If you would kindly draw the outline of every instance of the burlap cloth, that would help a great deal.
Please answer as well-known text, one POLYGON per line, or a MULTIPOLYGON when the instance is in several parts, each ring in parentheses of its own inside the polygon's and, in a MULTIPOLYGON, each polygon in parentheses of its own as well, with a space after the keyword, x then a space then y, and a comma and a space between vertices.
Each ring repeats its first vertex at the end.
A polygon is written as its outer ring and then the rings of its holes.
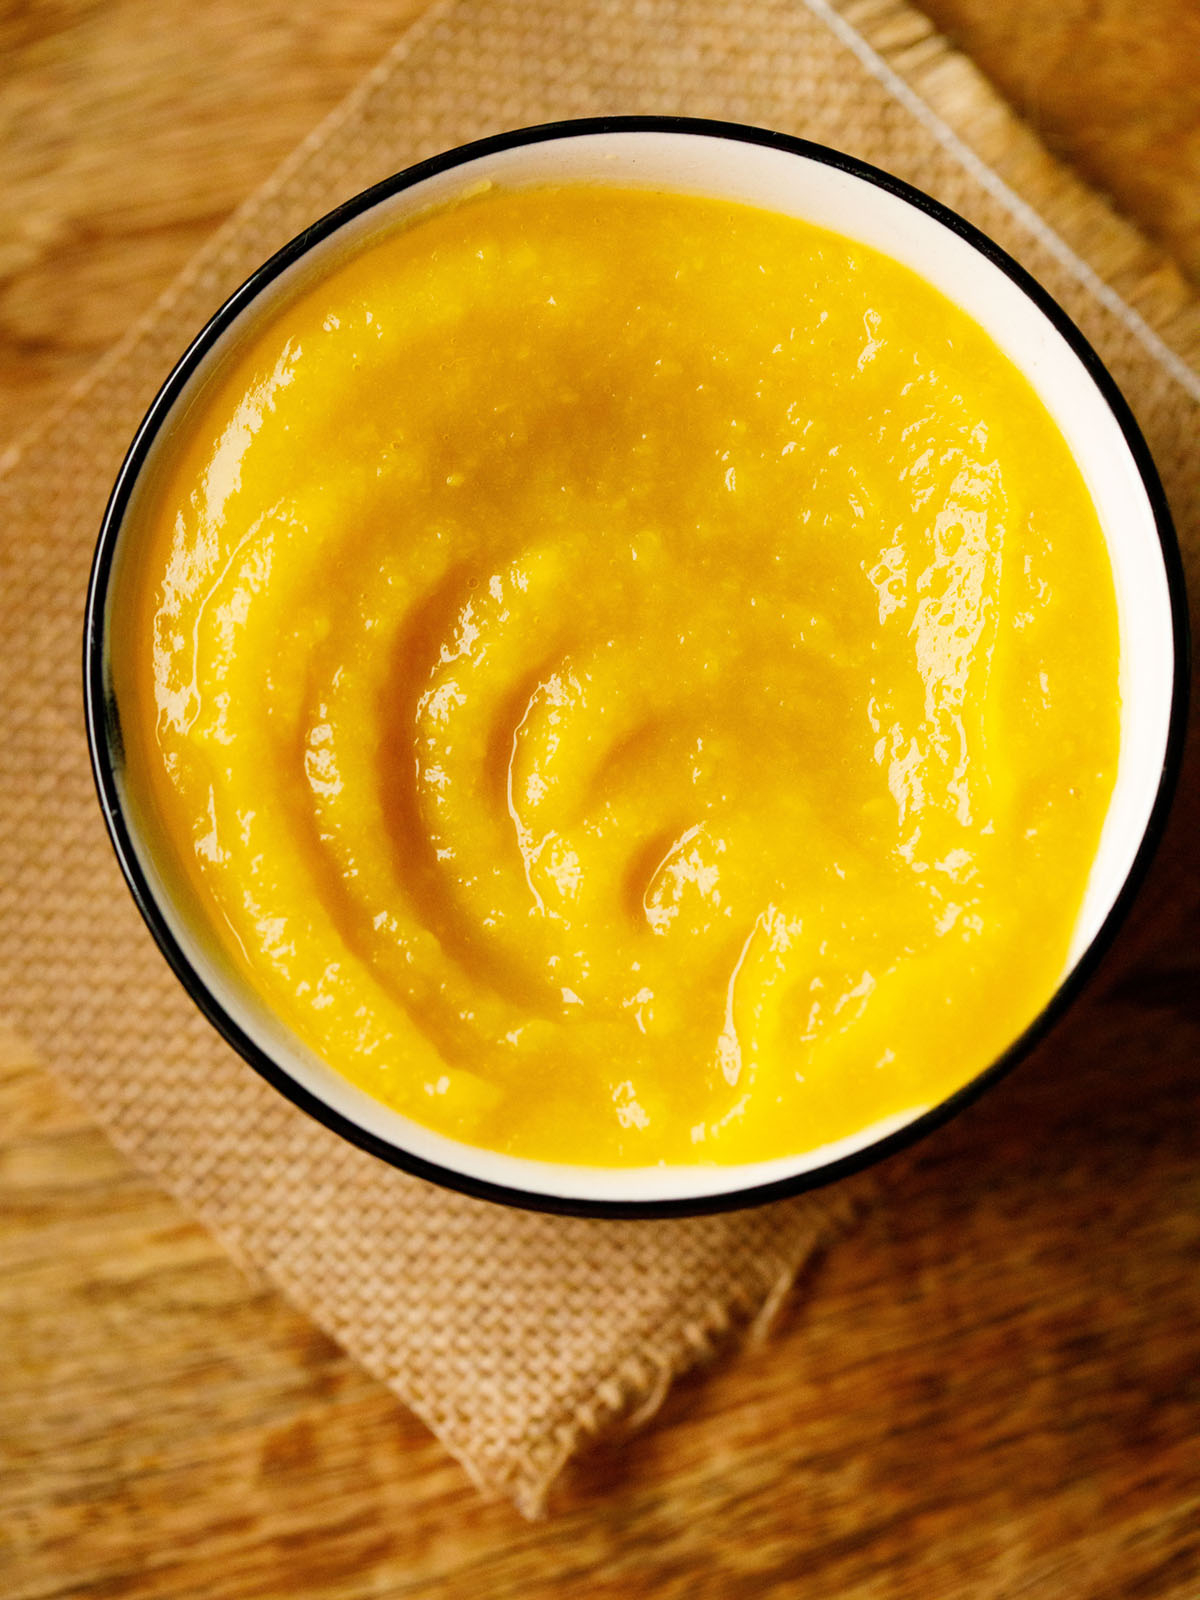
POLYGON ((79 658, 81 612, 94 536, 110 483, 141 412, 190 336, 248 271, 304 225, 353 192, 425 155, 505 127, 602 112, 677 112, 764 124, 838 146, 899 173, 965 213, 1019 256, 1076 316, 1134 403, 1167 484, 1186 548, 1194 552, 1200 527, 1196 379, 888 74, 820 0, 442 0, 193 262, 163 300, 36 435, 8 455, 0 488, 0 669, 5 769, 0 814, 0 997, 9 1023, 57 1068, 126 1152, 157 1176, 247 1264, 262 1271, 426 1420, 481 1484, 506 1491, 531 1514, 569 1453, 604 1424, 649 1413, 674 1374, 771 1304, 847 1208, 844 1190, 719 1219, 616 1224, 527 1215, 437 1191, 349 1147, 285 1102, 225 1048, 171 979, 122 886, 95 805, 82 732, 79 658))

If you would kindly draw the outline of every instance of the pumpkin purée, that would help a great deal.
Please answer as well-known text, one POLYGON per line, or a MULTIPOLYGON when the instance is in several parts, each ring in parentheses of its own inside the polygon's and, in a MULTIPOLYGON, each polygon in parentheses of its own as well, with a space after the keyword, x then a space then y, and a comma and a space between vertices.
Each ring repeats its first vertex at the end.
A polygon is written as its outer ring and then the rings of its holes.
POLYGON ((136 602, 112 663, 132 793, 176 871, 250 983, 313 1051, 373 1095, 438 1132, 519 1156, 616 1165, 760 1160, 810 1149, 940 1099, 975 1075, 1029 1023, 1059 982, 1115 775, 1119 730, 1117 621, 1111 573, 1095 511, 1067 445, 1027 383, 976 324, 913 273, 868 248, 795 220, 707 198, 571 185, 476 193, 339 256, 226 355, 163 453, 140 526, 136 602))

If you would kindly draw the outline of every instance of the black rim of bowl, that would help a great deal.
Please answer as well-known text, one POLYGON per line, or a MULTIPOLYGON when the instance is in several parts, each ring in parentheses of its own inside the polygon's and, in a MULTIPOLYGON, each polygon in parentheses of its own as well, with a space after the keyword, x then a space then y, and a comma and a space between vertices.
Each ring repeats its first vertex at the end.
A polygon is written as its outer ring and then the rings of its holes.
POLYGON ((311 225, 268 260, 235 291, 188 347, 147 411, 121 467, 102 522, 87 597, 84 639, 84 689, 88 741, 100 804, 122 872, 155 941, 191 998, 229 1044, 278 1091, 337 1134, 398 1168, 452 1190, 521 1208, 593 1217, 642 1218, 705 1214, 763 1204, 831 1183, 887 1158, 947 1122, 1014 1067, 1042 1040, 1084 988, 1124 919, 1162 837, 1182 758, 1187 709, 1190 648, 1183 566, 1167 502, 1146 443, 1114 380, 1074 322, 1028 272, 989 238, 944 205, 887 172, 821 145, 772 131, 727 122, 669 116, 617 116, 564 121, 500 133, 428 159, 362 192, 311 225), (561 1196, 505 1186, 424 1159, 346 1118, 300 1084, 243 1031, 193 969, 156 904, 123 812, 116 777, 121 758, 119 723, 107 680, 105 610, 113 560, 130 494, 159 430, 208 351, 266 287, 316 245, 377 204, 433 176, 508 148, 588 135, 650 132, 699 135, 775 149, 825 164, 897 196, 962 238, 1015 283, 1059 332, 1082 363, 1120 427, 1154 516, 1171 606, 1174 677, 1167 743, 1155 802, 1132 865, 1097 934, 1040 1013, 997 1059, 954 1093, 895 1131, 848 1155, 786 1178, 694 1197, 630 1200, 561 1196))

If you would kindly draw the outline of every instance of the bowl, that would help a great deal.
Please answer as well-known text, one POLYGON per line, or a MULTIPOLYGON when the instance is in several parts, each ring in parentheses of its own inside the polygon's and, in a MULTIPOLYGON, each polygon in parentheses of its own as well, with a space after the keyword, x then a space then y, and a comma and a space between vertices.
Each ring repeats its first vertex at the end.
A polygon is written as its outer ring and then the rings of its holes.
POLYGON ((355 197, 310 227, 258 270, 218 311, 183 356, 153 403, 121 468, 100 532, 86 608, 85 691, 88 736, 101 806, 124 875, 153 937, 191 996, 223 1036, 273 1086, 340 1136, 405 1170, 459 1191, 524 1207, 595 1216, 669 1215, 746 1206, 782 1197, 847 1175, 944 1122, 1025 1055, 1075 998, 1122 919, 1162 829, 1180 759, 1187 684, 1186 606, 1178 548, 1150 454, 1115 383, 1071 320, 1021 267, 962 218, 896 178, 830 149, 755 128, 678 118, 633 117, 559 123, 502 134, 427 160, 355 197), (111 669, 111 642, 121 626, 123 590, 138 561, 137 524, 149 469, 199 389, 244 328, 353 242, 480 183, 517 184, 566 180, 717 196, 804 218, 876 248, 913 269, 974 318, 1025 375, 1065 436, 1095 502, 1113 570, 1119 623, 1121 723, 1117 777, 1065 969, 1050 1003, 987 1069, 942 1102, 796 1156, 747 1164, 601 1168, 533 1161, 467 1145, 419 1125, 366 1094, 304 1047, 229 964, 214 934, 170 877, 128 780, 111 669))

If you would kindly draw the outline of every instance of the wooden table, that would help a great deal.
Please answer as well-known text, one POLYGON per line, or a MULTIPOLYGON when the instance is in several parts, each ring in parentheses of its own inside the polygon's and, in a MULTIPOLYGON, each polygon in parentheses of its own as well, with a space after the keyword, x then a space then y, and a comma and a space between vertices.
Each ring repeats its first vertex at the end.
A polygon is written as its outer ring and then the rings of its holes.
MULTIPOLYGON (((1196 898, 1200 859, 1195 772, 1160 870, 1091 995, 1033 1060, 950 1127, 884 1171, 887 1200, 819 1269, 814 1299, 765 1346, 677 1389, 648 1433, 602 1446, 571 1475, 552 1521, 527 1526, 505 1505, 485 1505, 425 1429, 272 1292, 246 1282, 206 1234, 127 1164, 41 1068, 0 1047, 0 1592, 10 1600, 59 1597, 550 1597, 969 1597, 973 1600, 1195 1600, 1200 1590, 1200 1021, 1196 898)), ((424 0, 358 0, 352 9, 282 0, 61 0, 0 15, 0 115, 7 125, 0 216, 0 443, 33 420, 122 330, 212 229, 383 51, 424 0)), ((1077 154, 1194 272, 1200 269, 1197 21, 1189 0, 1124 0, 1104 6, 1099 34, 1081 0, 930 0, 930 5, 1064 149, 1077 154)), ((900 29, 882 0, 854 12, 892 57, 936 91, 953 65, 942 44, 900 29)), ((975 86, 993 141, 1020 135, 975 86)))

